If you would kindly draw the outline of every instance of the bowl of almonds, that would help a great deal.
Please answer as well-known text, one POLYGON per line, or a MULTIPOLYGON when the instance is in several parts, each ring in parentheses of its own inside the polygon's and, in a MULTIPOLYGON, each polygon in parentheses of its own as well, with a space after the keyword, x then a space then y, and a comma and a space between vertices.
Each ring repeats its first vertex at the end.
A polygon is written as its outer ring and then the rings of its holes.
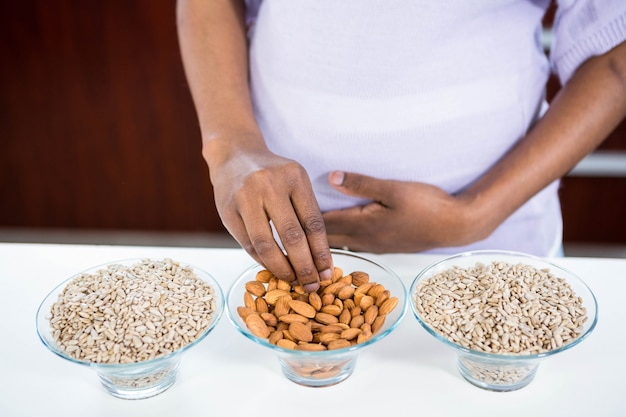
POLYGON ((396 328, 406 311, 406 289, 398 276, 387 267, 375 261, 349 251, 331 250, 336 272, 332 280, 324 281, 316 292, 306 293, 300 285, 294 285, 278 279, 269 271, 257 264, 252 266, 242 273, 227 293, 227 313, 234 326, 247 338, 276 353, 283 373, 288 379, 298 384, 311 387, 322 387, 336 384, 348 378, 354 370, 358 354, 365 348, 385 338, 396 328))
POLYGON ((36 315, 37 332, 44 345, 53 353, 68 361, 93 368, 107 392, 116 397, 126 399, 140 399, 150 397, 165 391, 175 382, 183 353, 203 340, 217 324, 224 309, 224 298, 220 286, 213 277, 199 268, 181 264, 175 260, 127 259, 88 269, 71 277, 53 289, 40 305, 36 315))
POLYGON ((458 370, 466 380, 481 388, 494 391, 511 391, 526 387, 534 378, 541 361, 576 346, 592 332, 597 322, 597 301, 589 287, 575 274, 545 259, 522 253, 506 251, 476 251, 458 254, 439 261, 421 271, 410 287, 410 306, 417 320, 427 332, 456 352, 458 370))

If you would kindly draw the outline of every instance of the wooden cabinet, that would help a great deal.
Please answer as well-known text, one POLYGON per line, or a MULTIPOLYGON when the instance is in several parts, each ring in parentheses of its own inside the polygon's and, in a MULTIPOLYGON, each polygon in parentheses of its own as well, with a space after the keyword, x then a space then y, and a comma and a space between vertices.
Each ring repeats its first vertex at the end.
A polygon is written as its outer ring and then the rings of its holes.
MULTIPOLYGON (((175 0, 57 0, 25 0, 4 3, 1 15, 0 73, 0 227, 38 227, 49 228, 220 232, 224 231, 215 209, 207 169, 200 152, 200 133, 179 55, 175 21, 175 0)), ((566 239, 576 241, 626 242, 626 178, 567 178, 563 182, 562 192, 566 239)), ((626 135, 623 125, 603 147, 626 150, 626 135)))

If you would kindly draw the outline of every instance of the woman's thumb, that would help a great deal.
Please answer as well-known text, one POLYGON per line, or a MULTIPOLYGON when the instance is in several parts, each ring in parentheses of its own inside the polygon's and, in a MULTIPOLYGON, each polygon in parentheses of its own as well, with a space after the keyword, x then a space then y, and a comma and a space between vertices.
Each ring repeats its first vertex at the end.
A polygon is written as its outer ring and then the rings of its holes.
POLYGON ((353 196, 374 199, 381 197, 379 196, 377 190, 379 181, 374 178, 359 174, 353 173, 348 173, 340 171, 333 171, 328 176, 328 180, 332 187, 341 192, 353 196))

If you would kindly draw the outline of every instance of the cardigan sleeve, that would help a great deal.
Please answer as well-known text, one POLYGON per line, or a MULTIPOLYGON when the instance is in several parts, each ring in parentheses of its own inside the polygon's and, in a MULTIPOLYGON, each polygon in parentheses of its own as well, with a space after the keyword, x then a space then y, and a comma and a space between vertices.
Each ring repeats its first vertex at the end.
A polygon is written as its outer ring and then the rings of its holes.
POLYGON ((246 25, 249 27, 253 25, 257 17, 258 13, 262 0, 246 0, 244 1, 246 8, 246 25))
POLYGON ((551 51, 550 58, 553 71, 557 74, 562 84, 566 83, 580 65, 591 57, 603 54, 626 40, 626 0, 559 0, 553 28, 554 39, 551 51))

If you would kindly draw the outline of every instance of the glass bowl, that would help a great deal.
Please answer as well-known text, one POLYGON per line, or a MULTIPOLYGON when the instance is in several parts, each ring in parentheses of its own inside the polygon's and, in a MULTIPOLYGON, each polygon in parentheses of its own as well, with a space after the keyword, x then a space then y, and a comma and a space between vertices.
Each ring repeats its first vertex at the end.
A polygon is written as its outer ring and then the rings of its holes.
MULTIPOLYGON (((233 284, 227 293, 227 313, 231 321, 241 334, 256 343, 275 352, 284 375, 292 382, 309 387, 321 387, 333 385, 342 382, 353 373, 359 353, 367 347, 383 339, 395 329, 406 312, 406 289, 399 277, 386 266, 360 255, 351 252, 339 250, 331 250, 335 267, 343 270, 343 276, 359 271, 369 274, 369 281, 382 285, 388 291, 387 295, 391 298, 396 298, 397 304, 393 310, 384 316, 383 324, 367 338, 363 335, 363 340, 357 338, 360 342, 336 349, 322 350, 302 350, 283 347, 270 342, 266 337, 253 334, 237 309, 247 307, 245 298, 246 284, 255 280, 257 273, 265 269, 260 265, 253 265, 242 273, 233 284)), ((352 323, 365 334, 367 325, 358 326, 358 318, 352 323)), ((341 299, 345 310, 351 307, 346 299, 341 299)), ((308 325, 317 325, 317 316, 309 320, 308 325)), ((359 295, 358 305, 368 306, 359 295)), ((314 339, 311 343, 319 347, 322 343, 314 339)), ((323 294, 325 287, 320 287, 316 294, 323 294)), ((327 309, 312 311, 316 314, 327 309)), ((360 315, 353 309, 355 316, 360 315)), ((371 315, 366 322, 371 322, 371 315)), ((367 311, 361 308, 361 312, 367 311)), ((359 329, 353 332, 359 333, 359 329)))
MULTIPOLYGON (((220 319, 223 312, 225 303, 223 292, 217 281, 210 275, 199 268, 189 265, 183 265, 169 259, 165 260, 181 266, 190 268, 198 279, 209 285, 213 290, 211 303, 213 311, 208 323, 203 324, 201 332, 185 339, 183 345, 170 353, 156 355, 152 358, 139 361, 121 363, 101 362, 79 359, 68 354, 59 344, 55 338, 50 320, 52 307, 66 287, 83 274, 96 275, 111 265, 120 265, 124 267, 128 267, 144 261, 153 262, 146 259, 126 259, 105 264, 88 269, 72 276, 53 289, 45 298, 38 308, 36 315, 36 326, 39 337, 45 346, 53 353, 68 361, 78 364, 88 366, 94 369, 106 391, 115 397, 125 399, 143 399, 162 393, 174 384, 183 353, 199 343, 212 331, 220 319)), ((160 296, 165 303, 172 300, 168 297, 160 296)), ((86 318, 95 326, 95 318, 86 318)))
MULTIPOLYGON (((597 304, 595 296, 586 284, 573 273, 553 263, 541 258, 519 252, 486 250, 463 253, 446 258, 427 267, 417 275, 410 287, 411 309, 416 319, 426 331, 454 351, 457 356, 457 366, 462 376, 471 383, 483 389, 495 391, 511 391, 525 387, 534 379, 539 365, 542 360, 574 347, 587 337, 595 328, 597 321, 597 304), (563 278, 576 295, 582 299, 582 306, 586 311, 587 319, 583 324, 577 337, 565 342, 561 340, 562 330, 557 330, 564 321, 559 323, 555 316, 541 316, 546 322, 545 327, 540 326, 538 313, 534 310, 534 321, 541 329, 536 331, 544 337, 550 338, 550 346, 542 349, 533 349, 517 352, 507 349, 495 353, 486 351, 484 341, 492 338, 483 339, 482 330, 474 332, 473 327, 478 325, 475 320, 466 320, 463 324, 454 328, 472 334, 461 343, 457 342, 463 338, 462 334, 444 336, 443 331, 435 330, 434 326, 443 326, 442 322, 447 322, 445 317, 435 325, 438 316, 429 309, 430 314, 421 314, 419 310, 426 312, 426 308, 418 308, 418 300, 425 306, 433 301, 422 292, 418 295, 420 284, 437 274, 449 271, 454 267, 466 269, 473 267, 478 263, 488 265, 494 262, 504 262, 512 265, 523 264, 539 270, 548 269, 553 276, 563 278)), ((513 346, 508 342, 513 339, 515 334, 519 335, 525 318, 514 317, 519 311, 512 310, 507 305, 508 313, 503 309, 496 313, 498 306, 502 307, 498 299, 492 298, 494 293, 481 297, 487 290, 481 293, 477 290, 467 302, 472 305, 482 306, 486 303, 496 309, 482 315, 493 317, 499 313, 502 320, 496 322, 502 331, 502 324, 507 324, 508 331, 498 333, 494 350, 499 350, 498 346, 513 346)), ((463 309, 469 313, 470 307, 464 307, 464 301, 457 300, 457 304, 448 302, 445 307, 450 314, 454 314, 453 308, 463 309)), ((531 311, 525 303, 534 297, 526 292, 520 306, 531 311)), ((466 289, 449 287, 462 299, 466 289)), ((461 284, 466 286, 475 285, 466 278, 461 284)), ((445 290, 434 298, 447 296, 445 290)), ((449 276, 442 281, 448 283, 453 279, 449 276)), ((492 330, 495 323, 489 321, 492 330)))

